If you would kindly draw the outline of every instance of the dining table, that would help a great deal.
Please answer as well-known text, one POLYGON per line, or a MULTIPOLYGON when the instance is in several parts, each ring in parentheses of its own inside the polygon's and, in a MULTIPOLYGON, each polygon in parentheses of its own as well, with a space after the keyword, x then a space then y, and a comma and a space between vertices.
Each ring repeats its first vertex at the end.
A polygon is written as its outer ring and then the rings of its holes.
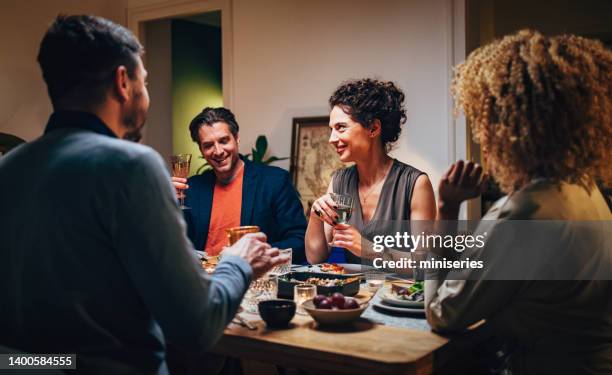
POLYGON ((386 313, 374 307, 380 303, 382 288, 376 293, 369 292, 363 283, 356 298, 363 301, 369 299, 369 306, 358 320, 345 326, 322 327, 308 315, 295 315, 288 327, 281 329, 269 329, 257 314, 241 313, 241 317, 252 325, 250 328, 242 324, 231 323, 226 329, 223 336, 212 351, 217 354, 237 358, 243 361, 253 361, 285 368, 297 368, 307 373, 322 374, 429 374, 446 363, 454 352, 449 338, 432 332, 423 313, 397 315, 386 313))

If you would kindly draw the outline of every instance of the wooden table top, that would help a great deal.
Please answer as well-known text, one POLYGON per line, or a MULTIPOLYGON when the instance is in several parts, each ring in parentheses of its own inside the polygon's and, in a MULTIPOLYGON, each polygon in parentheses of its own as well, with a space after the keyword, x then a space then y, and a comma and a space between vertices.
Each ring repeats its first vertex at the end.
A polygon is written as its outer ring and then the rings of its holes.
POLYGON ((431 332, 407 329, 376 324, 366 319, 362 319, 345 328, 334 328, 320 327, 310 316, 296 315, 287 329, 268 329, 258 315, 245 315, 257 325, 257 330, 251 330, 231 323, 214 351, 219 354, 278 364, 283 366, 303 368, 329 372, 359 374, 422 374, 431 373, 433 368, 433 353, 447 343, 448 339, 431 332))

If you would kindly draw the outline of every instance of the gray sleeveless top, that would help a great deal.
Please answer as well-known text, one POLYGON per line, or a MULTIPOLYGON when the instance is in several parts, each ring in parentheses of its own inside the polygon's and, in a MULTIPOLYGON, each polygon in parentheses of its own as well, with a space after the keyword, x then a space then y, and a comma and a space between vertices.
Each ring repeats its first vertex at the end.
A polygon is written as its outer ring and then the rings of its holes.
MULTIPOLYGON (((333 177, 333 192, 353 196, 354 200, 353 213, 348 223, 357 229, 364 238, 372 239, 375 222, 397 220, 409 220, 412 195, 417 178, 424 172, 393 158, 393 164, 383 184, 377 206, 370 222, 364 224, 358 188, 359 176, 355 165, 338 170, 333 177)), ((345 254, 348 263, 362 263, 361 259, 346 249, 345 254)))

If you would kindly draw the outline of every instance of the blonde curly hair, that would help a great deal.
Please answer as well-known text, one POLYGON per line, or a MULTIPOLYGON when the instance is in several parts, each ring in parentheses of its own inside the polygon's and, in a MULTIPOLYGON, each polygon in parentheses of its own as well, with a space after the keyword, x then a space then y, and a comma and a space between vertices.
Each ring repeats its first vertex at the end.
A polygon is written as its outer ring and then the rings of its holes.
POLYGON ((572 35, 547 37, 534 30, 523 30, 473 51, 466 61, 456 67, 451 89, 455 102, 455 111, 463 110, 473 131, 474 140, 481 145, 484 162, 489 173, 493 175, 504 191, 510 192, 518 189, 534 178, 545 178, 558 182, 576 183, 589 188, 595 178, 609 186, 612 181, 612 85, 612 53, 598 41, 572 35))

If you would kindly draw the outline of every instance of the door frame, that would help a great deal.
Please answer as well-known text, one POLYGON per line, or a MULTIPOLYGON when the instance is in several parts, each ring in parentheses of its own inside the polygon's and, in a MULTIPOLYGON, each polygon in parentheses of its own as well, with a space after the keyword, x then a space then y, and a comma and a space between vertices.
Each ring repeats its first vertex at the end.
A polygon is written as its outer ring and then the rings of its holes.
MULTIPOLYGON (((222 85, 223 105, 229 108, 233 108, 234 99, 233 94, 234 92, 233 61, 232 7, 231 0, 192 0, 190 1, 172 0, 159 3, 128 6, 127 15, 127 23, 128 27, 140 41, 146 50, 146 43, 145 22, 195 15, 215 11, 221 11, 222 56, 222 85)), ((143 59, 146 61, 146 54, 143 59)))

